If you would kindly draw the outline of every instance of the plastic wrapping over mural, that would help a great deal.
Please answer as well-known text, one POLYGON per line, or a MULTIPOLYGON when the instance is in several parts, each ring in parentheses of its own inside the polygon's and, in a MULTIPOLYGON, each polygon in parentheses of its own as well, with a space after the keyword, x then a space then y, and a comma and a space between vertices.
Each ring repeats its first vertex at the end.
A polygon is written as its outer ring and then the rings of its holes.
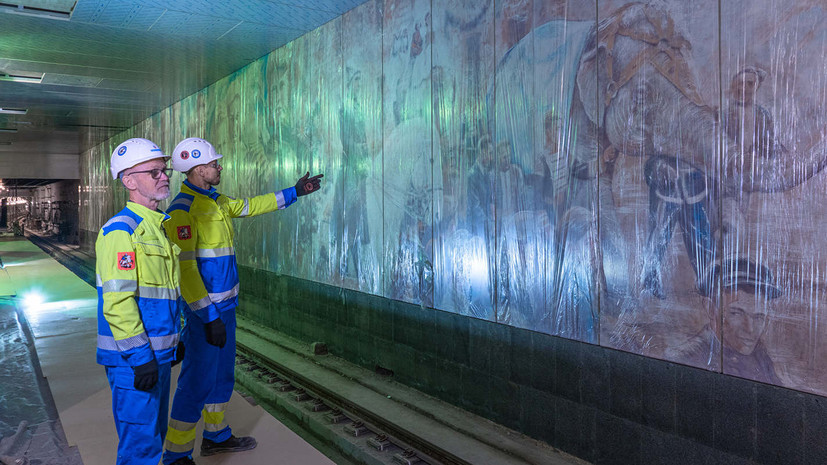
POLYGON ((150 137, 169 152, 182 137, 205 136, 224 154, 225 178, 219 189, 232 196, 253 195, 290 186, 306 171, 325 173, 324 190, 292 209, 236 222, 239 261, 244 265, 739 376, 827 395, 824 319, 827 259, 819 212, 825 201, 825 143, 827 12, 819 1, 570 1, 372 0, 89 151, 84 158, 83 219, 87 231, 96 231, 126 198, 108 176, 108 154, 123 138, 150 137))

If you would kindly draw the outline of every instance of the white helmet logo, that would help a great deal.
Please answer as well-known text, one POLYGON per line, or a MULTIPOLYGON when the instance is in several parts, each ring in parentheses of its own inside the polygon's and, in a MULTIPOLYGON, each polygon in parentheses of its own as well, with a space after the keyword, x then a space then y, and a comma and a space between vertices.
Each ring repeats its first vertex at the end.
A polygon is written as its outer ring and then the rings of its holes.
POLYGON ((217 153, 214 147, 208 141, 198 138, 188 138, 178 143, 173 152, 172 165, 173 169, 179 172, 186 173, 194 167, 209 163, 214 160, 222 158, 222 155, 217 153))
POLYGON ((127 149, 125 146, 123 146, 118 149, 118 154, 119 156, 123 156, 126 153, 127 149))

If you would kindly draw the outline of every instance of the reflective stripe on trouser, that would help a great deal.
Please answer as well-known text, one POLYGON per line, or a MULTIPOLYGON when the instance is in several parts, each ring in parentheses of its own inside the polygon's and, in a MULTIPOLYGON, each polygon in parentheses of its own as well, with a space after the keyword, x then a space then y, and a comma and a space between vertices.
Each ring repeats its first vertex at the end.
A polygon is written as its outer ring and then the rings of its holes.
POLYGON ((216 433, 221 431, 228 426, 224 420, 224 414, 227 404, 225 401, 224 403, 206 404, 203 411, 204 427, 205 432, 216 433))
POLYGON ((222 442, 230 437, 232 433, 231 429, 224 421, 224 410, 233 392, 236 338, 235 337, 236 324, 235 309, 221 312, 221 317, 226 326, 227 342, 222 349, 207 343, 204 331, 204 324, 191 310, 185 309, 187 324, 182 336, 187 351, 178 380, 178 385, 174 396, 163 460, 167 465, 183 457, 191 456, 193 450, 195 437, 195 427, 204 412, 205 428, 202 436, 215 442, 222 442))
POLYGON ((144 392, 134 389, 134 373, 131 367, 111 366, 105 367, 112 394, 112 403, 114 420, 119 439, 116 465, 157 465, 163 451, 163 442, 166 432, 169 407, 170 363, 159 364, 159 378, 152 390, 144 392))

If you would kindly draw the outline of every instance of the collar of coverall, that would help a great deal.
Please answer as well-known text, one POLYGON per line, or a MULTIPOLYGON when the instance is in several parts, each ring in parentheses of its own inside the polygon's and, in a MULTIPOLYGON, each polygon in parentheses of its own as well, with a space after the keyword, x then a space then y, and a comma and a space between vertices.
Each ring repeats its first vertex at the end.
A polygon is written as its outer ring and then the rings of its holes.
POLYGON ((219 194, 216 189, 212 186, 209 190, 205 190, 196 186, 192 184, 187 180, 184 180, 183 183, 185 185, 194 192, 211 198, 214 200, 219 196, 219 194))
POLYGON ((128 201, 126 207, 144 219, 150 220, 159 225, 171 217, 164 212, 159 210, 153 210, 146 207, 137 203, 132 201, 128 201))

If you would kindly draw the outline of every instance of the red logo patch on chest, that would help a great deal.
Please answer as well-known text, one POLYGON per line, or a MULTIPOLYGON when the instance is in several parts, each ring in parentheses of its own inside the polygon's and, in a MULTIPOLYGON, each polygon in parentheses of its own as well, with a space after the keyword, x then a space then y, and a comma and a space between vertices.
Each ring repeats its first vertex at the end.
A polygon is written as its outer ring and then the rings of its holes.
POLYGON ((135 252, 121 252, 117 254, 118 268, 120 270, 133 270, 135 267, 135 252))
POLYGON ((189 225, 185 225, 183 226, 178 226, 177 229, 177 235, 180 240, 186 240, 191 238, 192 237, 191 233, 191 229, 189 225))

